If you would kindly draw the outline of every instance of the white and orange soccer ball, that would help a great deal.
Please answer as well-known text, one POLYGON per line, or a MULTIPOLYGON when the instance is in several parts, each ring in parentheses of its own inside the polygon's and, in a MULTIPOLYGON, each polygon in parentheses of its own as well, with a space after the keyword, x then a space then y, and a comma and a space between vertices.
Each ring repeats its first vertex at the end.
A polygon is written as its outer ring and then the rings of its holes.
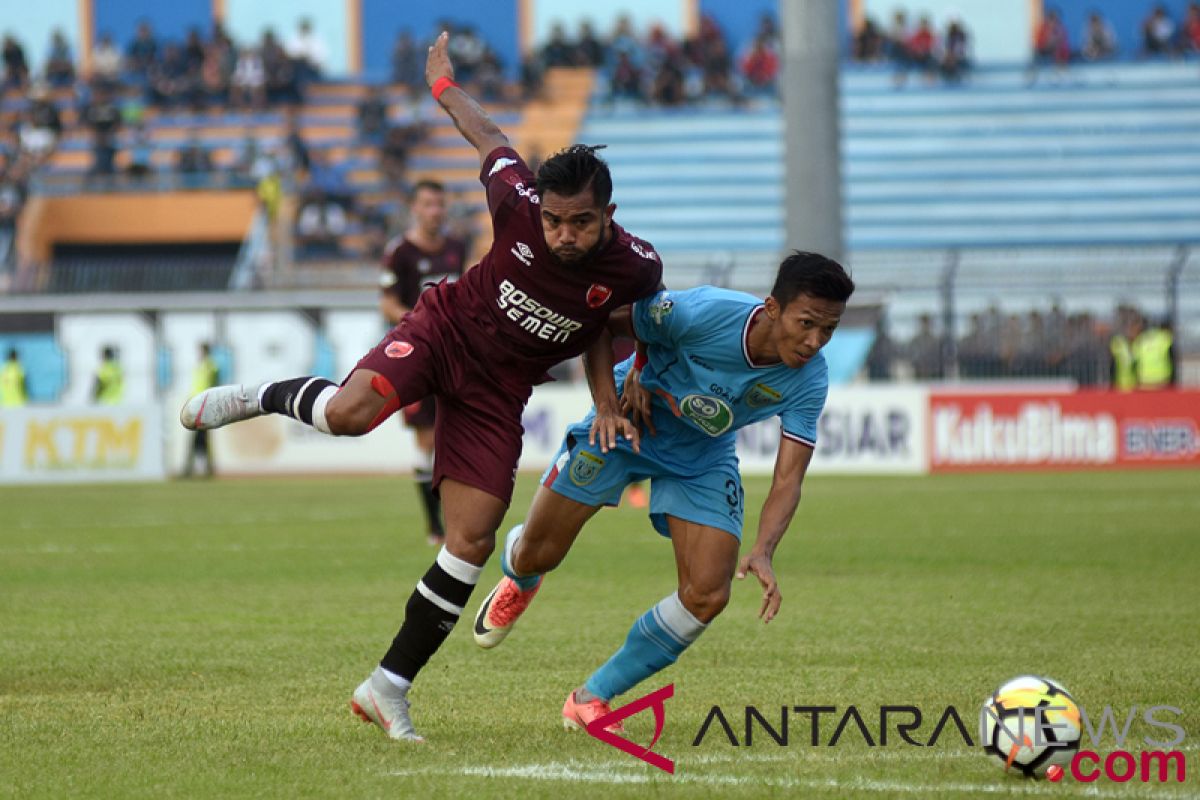
POLYGON ((980 715, 980 740, 985 752, 1009 772, 1029 777, 1045 777, 1048 769, 1056 765, 1065 769, 1078 751, 1081 731, 1081 717, 1078 704, 1069 692, 1058 682, 1044 677, 1025 675, 1013 679, 1000 686, 983 704, 980 715))

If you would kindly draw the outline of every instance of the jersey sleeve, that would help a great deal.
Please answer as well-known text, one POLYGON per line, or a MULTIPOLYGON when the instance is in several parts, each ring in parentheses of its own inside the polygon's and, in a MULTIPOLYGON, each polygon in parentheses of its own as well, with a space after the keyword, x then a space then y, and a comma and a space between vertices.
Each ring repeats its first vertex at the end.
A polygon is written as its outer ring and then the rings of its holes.
POLYGON ((820 372, 807 382, 795 400, 786 407, 779 415, 781 422, 781 436, 814 448, 817 442, 818 420, 824 408, 828 394, 828 370, 823 360, 820 364, 820 372))
POLYGON ((480 179, 486 190, 489 212, 495 226, 516 210, 524 210, 527 214, 529 205, 539 205, 540 201, 537 194, 535 177, 518 153, 510 147, 500 147, 490 152, 481 169, 480 179))
POLYGON ((633 304, 632 321, 637 338, 645 343, 672 347, 682 341, 688 331, 694 312, 692 305, 688 303, 684 294, 663 290, 641 299, 633 304))

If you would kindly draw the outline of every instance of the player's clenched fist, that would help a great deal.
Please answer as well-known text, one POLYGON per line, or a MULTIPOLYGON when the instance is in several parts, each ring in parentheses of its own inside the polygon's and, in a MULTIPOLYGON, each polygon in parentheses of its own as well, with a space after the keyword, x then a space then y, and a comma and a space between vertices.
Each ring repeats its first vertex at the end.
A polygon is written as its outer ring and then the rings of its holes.
POLYGON ((425 73, 427 84, 432 88, 436 81, 444 77, 453 80, 454 76, 454 70, 448 51, 449 32, 443 31, 428 49, 425 73))

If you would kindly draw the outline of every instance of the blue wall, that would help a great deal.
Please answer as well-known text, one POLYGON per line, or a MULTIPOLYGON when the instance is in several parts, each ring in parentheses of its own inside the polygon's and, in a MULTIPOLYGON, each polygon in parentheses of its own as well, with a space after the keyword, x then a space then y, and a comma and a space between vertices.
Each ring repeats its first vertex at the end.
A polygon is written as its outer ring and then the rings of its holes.
POLYGON ((399 32, 407 28, 420 43, 435 35, 437 22, 443 19, 471 24, 499 55, 507 71, 511 74, 519 59, 519 40, 517 0, 440 0, 428 3, 397 3, 393 0, 362 0, 363 60, 365 70, 374 77, 389 76, 391 71, 391 53, 399 32))
POLYGON ((1117 2, 1098 2, 1094 0, 1053 0, 1043 3, 1046 9, 1057 9, 1066 25, 1073 51, 1078 49, 1088 16, 1094 10, 1099 10, 1108 19, 1119 42, 1119 54, 1123 59, 1136 56, 1141 47, 1140 31, 1142 22, 1154 6, 1163 5, 1176 23, 1178 29, 1182 27, 1188 0, 1121 0, 1117 2))
POLYGON ((192 26, 198 27, 206 41, 210 34, 213 20, 212 9, 212 0, 172 0, 165 2, 158 0, 92 0, 94 9, 95 34, 97 39, 106 32, 113 35, 115 43, 123 50, 134 37, 137 24, 143 17, 150 21, 160 42, 167 40, 182 40, 192 26))

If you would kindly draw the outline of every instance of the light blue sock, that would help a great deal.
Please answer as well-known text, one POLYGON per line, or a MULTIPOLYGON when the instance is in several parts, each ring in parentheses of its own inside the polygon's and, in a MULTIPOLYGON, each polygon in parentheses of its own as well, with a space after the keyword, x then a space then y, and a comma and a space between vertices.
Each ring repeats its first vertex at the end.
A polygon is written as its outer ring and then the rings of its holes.
POLYGON ((612 657, 589 678, 585 685, 586 691, 606 701, 627 691, 640 682, 674 663, 677 659, 706 629, 707 624, 701 622, 684 607, 676 593, 672 593, 636 620, 631 628, 624 644, 612 657))
POLYGON ((535 587, 541 577, 540 575, 518 576, 513 570, 511 566, 512 553, 524 530, 524 524, 519 524, 511 529, 506 537, 505 545, 502 549, 500 564, 504 574, 511 579, 523 590, 529 590, 535 587))

